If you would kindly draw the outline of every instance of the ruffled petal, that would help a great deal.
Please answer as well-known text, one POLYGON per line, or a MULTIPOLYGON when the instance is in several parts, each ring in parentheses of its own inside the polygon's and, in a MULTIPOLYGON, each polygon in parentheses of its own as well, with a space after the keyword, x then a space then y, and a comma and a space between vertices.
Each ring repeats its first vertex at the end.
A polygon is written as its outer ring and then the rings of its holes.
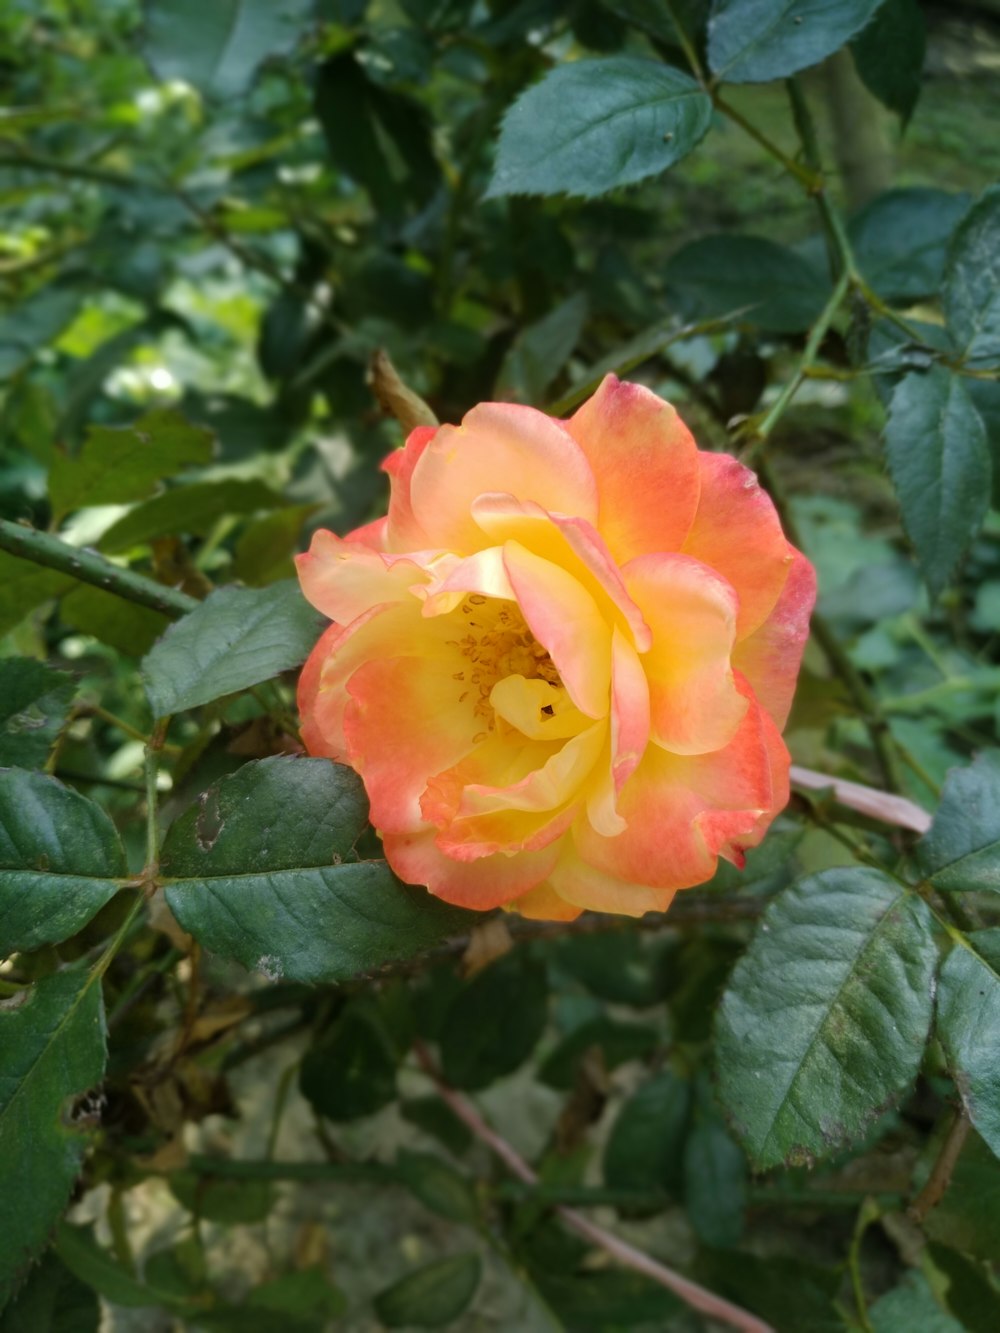
MULTIPOLYGON (((597 493, 593 475, 583 453, 560 423, 533 408, 510 404, 482 404, 466 414, 460 427, 441 426, 424 448, 410 475, 409 496, 413 516, 420 532, 433 535, 435 545, 466 555, 486 544, 483 533, 471 516, 472 502, 485 492, 511 491, 518 497, 593 521, 597 513, 597 493)), ((393 544, 397 541, 390 508, 390 533, 393 544)))
POLYGON ((692 557, 673 554, 645 555, 630 562, 623 571, 627 587, 653 630, 653 647, 641 659, 649 685, 652 739, 680 756, 718 751, 732 739, 748 707, 736 685, 730 663, 734 640, 737 609, 735 594, 727 581, 692 557))
POLYGON ((628 883, 605 871, 599 870, 585 863, 577 853, 571 835, 564 840, 559 862, 549 877, 548 884, 558 897, 578 910, 587 910, 639 917, 648 912, 665 912, 677 891, 672 889, 656 888, 643 884, 628 883))
POLYGON ((361 542, 342 539, 331 532, 320 529, 314 533, 308 552, 294 557, 304 597, 323 614, 342 624, 348 624, 378 604, 402 600, 407 597, 409 588, 428 582, 428 571, 436 557, 434 552, 421 552, 403 556, 386 555, 361 542))
POLYGON ((340 638, 346 633, 343 626, 335 624, 328 627, 321 636, 303 666, 297 686, 297 707, 300 719, 300 735, 309 755, 336 759, 345 757, 346 744, 343 739, 341 722, 343 703, 330 692, 321 690, 322 677, 340 638))
MULTIPOLYGON (((586 455, 597 482, 600 510, 596 526, 618 564, 622 564, 639 555, 680 549, 698 509, 700 477, 696 444, 673 407, 642 386, 622 382, 609 374, 592 397, 565 424, 586 455)), ((545 507, 566 512, 566 506, 556 503, 545 507)))
POLYGON ((650 736, 650 702, 648 685, 641 660, 628 640, 616 629, 613 634, 610 729, 603 770, 592 786, 587 805, 588 817, 593 827, 605 836, 615 836, 627 827, 617 808, 618 795, 641 761, 650 736))
POLYGON ((535 638, 547 651, 573 701, 582 712, 593 718, 606 717, 609 706, 611 630, 593 598, 573 576, 558 566, 533 554, 517 542, 508 542, 504 548, 504 564, 524 619, 535 638))
POLYGON ((740 848, 754 843, 762 816, 773 817, 787 799, 787 751, 783 762, 773 744, 774 728, 766 714, 752 700, 744 720, 730 744, 717 752, 695 756, 680 756, 651 745, 619 798, 619 810, 628 825, 624 832, 611 838, 598 834, 586 820, 578 820, 573 832, 582 861, 623 881, 663 889, 681 889, 706 881, 713 875, 720 853, 738 858, 740 848))
POLYGON ((417 427, 409 435, 402 449, 394 451, 382 462, 382 469, 390 476, 390 498, 384 536, 384 549, 395 551, 418 550, 435 544, 435 540, 414 515, 411 497, 411 486, 414 469, 437 432, 438 427, 417 427))
POLYGON ((699 453, 701 485, 698 510, 681 549, 719 572, 734 588, 739 599, 737 638, 742 640, 760 626, 775 605, 788 576, 795 553, 784 536, 772 500, 760 486, 756 474, 726 454, 699 453))
POLYGON ((436 846, 434 830, 427 832, 383 835, 383 847, 387 861, 395 873, 405 882, 426 886, 433 895, 456 906, 484 911, 506 904, 545 881, 558 858, 559 848, 554 844, 541 850, 489 856, 473 861, 460 861, 446 855, 436 846))
POLYGON ((816 598, 816 573, 810 561, 797 551, 788 576, 777 603, 764 623, 750 636, 737 644, 732 663, 748 680, 762 706, 770 715, 780 730, 784 728, 791 706, 802 657, 809 634, 809 620, 816 598))

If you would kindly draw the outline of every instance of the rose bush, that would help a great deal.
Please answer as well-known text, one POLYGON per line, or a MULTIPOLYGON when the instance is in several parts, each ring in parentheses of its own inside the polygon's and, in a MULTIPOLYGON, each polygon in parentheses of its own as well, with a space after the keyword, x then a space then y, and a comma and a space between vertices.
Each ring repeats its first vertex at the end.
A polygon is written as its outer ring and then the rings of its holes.
POLYGON ((482 404, 457 427, 418 428, 384 465, 392 480, 388 516, 341 538, 320 530, 297 563, 305 595, 332 623, 306 662, 298 693, 308 752, 350 764, 363 778, 387 860, 399 876, 452 903, 480 910, 504 905, 531 917, 569 919, 585 909, 632 914, 665 909, 676 891, 710 879, 720 855, 738 865, 787 802, 789 758, 780 734, 790 706, 815 594, 813 566, 785 538, 773 506, 752 473, 730 456, 700 451, 673 408, 646 389, 608 376, 593 397, 564 423, 523 405, 482 404))

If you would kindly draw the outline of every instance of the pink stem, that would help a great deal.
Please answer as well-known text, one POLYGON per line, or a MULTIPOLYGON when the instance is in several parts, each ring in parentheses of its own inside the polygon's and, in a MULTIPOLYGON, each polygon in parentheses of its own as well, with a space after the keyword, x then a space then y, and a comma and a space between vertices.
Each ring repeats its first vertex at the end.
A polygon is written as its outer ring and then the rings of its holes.
MULTIPOLYGON (((744 1333, 776 1333, 771 1325, 681 1275, 587 1219, 577 1211, 561 1204, 554 1209, 570 1229, 619 1261, 622 1265, 646 1276, 672 1292, 691 1307, 744 1333)), ((425 1046, 417 1041, 415 1050, 419 1063, 435 1084, 440 1096, 477 1138, 488 1146, 515 1176, 527 1184, 536 1184, 539 1178, 519 1153, 486 1122, 471 1102, 444 1082, 425 1046)))
POLYGON ((790 771, 791 782, 809 790, 830 789, 839 803, 878 820, 923 834, 931 827, 931 816, 917 804, 905 798, 876 789, 793 765, 790 771))

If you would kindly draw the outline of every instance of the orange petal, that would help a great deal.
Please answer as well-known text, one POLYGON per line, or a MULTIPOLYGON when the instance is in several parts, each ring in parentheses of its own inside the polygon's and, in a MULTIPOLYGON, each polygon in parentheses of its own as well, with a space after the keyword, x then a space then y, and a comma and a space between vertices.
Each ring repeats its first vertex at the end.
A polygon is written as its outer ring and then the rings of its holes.
POLYGON ((653 631, 653 647, 641 658, 649 685, 652 739, 667 749, 682 755, 701 754, 720 749, 732 739, 748 707, 735 683, 729 660, 734 642, 737 607, 735 593, 723 577, 687 555, 663 554, 642 556, 630 562, 623 571, 627 587, 653 631))
POLYGON ((614 837, 601 836, 583 819, 573 828, 576 845, 582 861, 627 883, 642 884, 661 889, 681 889, 706 881, 714 874, 719 853, 738 859, 740 847, 751 845, 762 827, 761 816, 773 817, 787 799, 787 757, 776 749, 774 728, 766 714, 751 700, 745 719, 730 744, 717 752, 696 756, 678 756, 652 745, 619 797, 619 810, 628 824, 625 831, 614 837))
POLYGON ((295 557, 299 580, 305 596, 316 609, 341 624, 347 624, 377 605, 407 598, 409 587, 427 582, 425 567, 433 558, 432 553, 417 553, 415 558, 385 555, 360 542, 345 540, 326 530, 319 529, 314 534, 308 552, 295 557))
POLYGON ((777 603, 764 623, 752 634, 737 645, 733 655, 733 664, 747 678, 761 705, 771 715, 779 730, 783 729, 791 707, 802 657, 809 634, 809 620, 816 598, 816 577, 814 568, 805 556, 796 552, 788 577, 777 603))
MULTIPOLYGON (((700 479, 697 445, 673 408, 645 387, 623 382, 609 374, 595 393, 565 425, 586 455, 597 481, 601 509, 596 526, 619 565, 641 554, 678 550, 690 527, 698 506, 700 479)), ((548 507, 565 512, 566 507, 557 503, 548 507)))
POLYGON ((639 609, 629 596, 619 570, 599 533, 587 520, 550 513, 535 503, 520 501, 508 494, 486 494, 474 502, 472 511, 477 523, 493 540, 502 543, 513 539, 533 553, 568 570, 594 598, 603 611, 626 631, 640 652, 650 647, 651 635, 639 609))
POLYGON ((550 884, 546 882, 531 889, 506 905, 507 910, 528 919, 547 921, 571 921, 580 916, 583 909, 573 905, 559 895, 550 884))
POLYGON ((617 796, 640 762, 647 745, 650 733, 650 708, 649 691, 643 665, 631 645, 617 629, 613 633, 610 730, 604 772, 592 787, 587 806, 588 816, 594 828, 608 837, 623 832, 626 825, 617 808, 617 796))
POLYGON ((490 547, 464 558, 446 556, 435 564, 433 574, 425 589, 419 589, 417 594, 424 602, 424 616, 439 615, 455 609, 469 593, 499 599, 513 600, 515 596, 506 571, 502 548, 490 547))
POLYGON ((377 551, 384 551, 386 539, 388 521, 387 517, 381 517, 359 527, 346 534, 345 541, 360 543, 368 546, 377 551))
POLYGON ((432 894, 454 905, 475 910, 488 910, 509 902, 545 880, 557 860, 558 845, 511 855, 498 854, 473 861, 459 861, 445 855, 436 845, 433 831, 405 834, 383 834, 383 847, 388 863, 399 877, 408 883, 426 885, 432 894))
POLYGON ((795 552, 784 536, 772 500, 760 486, 755 474, 728 455, 703 453, 698 454, 701 472, 701 493, 697 513, 681 549, 721 573, 733 587, 738 595, 737 638, 741 640, 760 626, 776 603, 790 571, 795 552))
POLYGON ((517 542, 508 542, 504 548, 504 564, 523 616, 534 637, 548 652, 572 700, 582 712, 593 718, 606 717, 609 707, 611 629, 592 597, 573 576, 558 566, 533 554, 517 542))
MULTIPOLYGON (((488 544, 471 515, 473 501, 485 492, 512 491, 519 498, 533 500, 545 507, 594 521, 597 511, 597 495, 593 474, 581 450, 559 422, 534 409, 520 405, 486 403, 467 413, 460 427, 441 426, 413 466, 409 492, 413 515, 421 531, 433 535, 434 544, 464 555, 488 544)), ((390 534, 394 531, 390 508, 390 534)))
POLYGON ((411 499, 411 487, 413 472, 419 460, 437 431, 437 427, 417 427, 411 432, 402 448, 391 453, 382 463, 382 469, 390 476, 390 497, 384 537, 384 550, 403 551, 423 549, 434 544, 434 539, 422 526, 414 514, 411 499))
POLYGON ((579 857, 570 836, 563 840, 559 862, 550 875, 548 883, 560 898, 580 910, 587 910, 638 917, 648 912, 665 912, 675 895, 675 890, 625 882, 611 874, 588 865, 579 857))
POLYGON ((345 630, 343 626, 335 624, 328 627, 317 642, 302 668, 297 689, 297 707, 300 718, 300 733, 307 752, 311 755, 336 759, 346 757, 346 745, 342 737, 341 718, 342 705, 330 692, 321 690, 322 674, 345 630))

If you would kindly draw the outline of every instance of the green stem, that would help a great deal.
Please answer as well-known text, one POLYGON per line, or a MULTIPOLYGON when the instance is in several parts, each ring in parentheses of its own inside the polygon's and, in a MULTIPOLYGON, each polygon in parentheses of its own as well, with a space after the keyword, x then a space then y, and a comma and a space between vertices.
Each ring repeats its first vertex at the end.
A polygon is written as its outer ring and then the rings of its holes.
POLYGON ((0 519, 0 550, 35 564, 56 570, 78 580, 105 590, 123 599, 162 613, 176 620, 201 605, 195 598, 116 565, 94 551, 75 547, 54 536, 6 519, 0 519))
POLYGON ((749 121, 734 107, 717 94, 713 94, 713 101, 715 108, 742 129, 783 166, 810 194, 822 188, 822 179, 790 157, 761 131, 749 121))
POLYGON ((875 1333, 869 1317, 860 1266, 860 1251, 863 1238, 869 1226, 881 1217, 881 1209, 877 1201, 870 1197, 865 1200, 860 1209, 848 1253, 848 1268, 859 1321, 866 1333, 875 1333))

